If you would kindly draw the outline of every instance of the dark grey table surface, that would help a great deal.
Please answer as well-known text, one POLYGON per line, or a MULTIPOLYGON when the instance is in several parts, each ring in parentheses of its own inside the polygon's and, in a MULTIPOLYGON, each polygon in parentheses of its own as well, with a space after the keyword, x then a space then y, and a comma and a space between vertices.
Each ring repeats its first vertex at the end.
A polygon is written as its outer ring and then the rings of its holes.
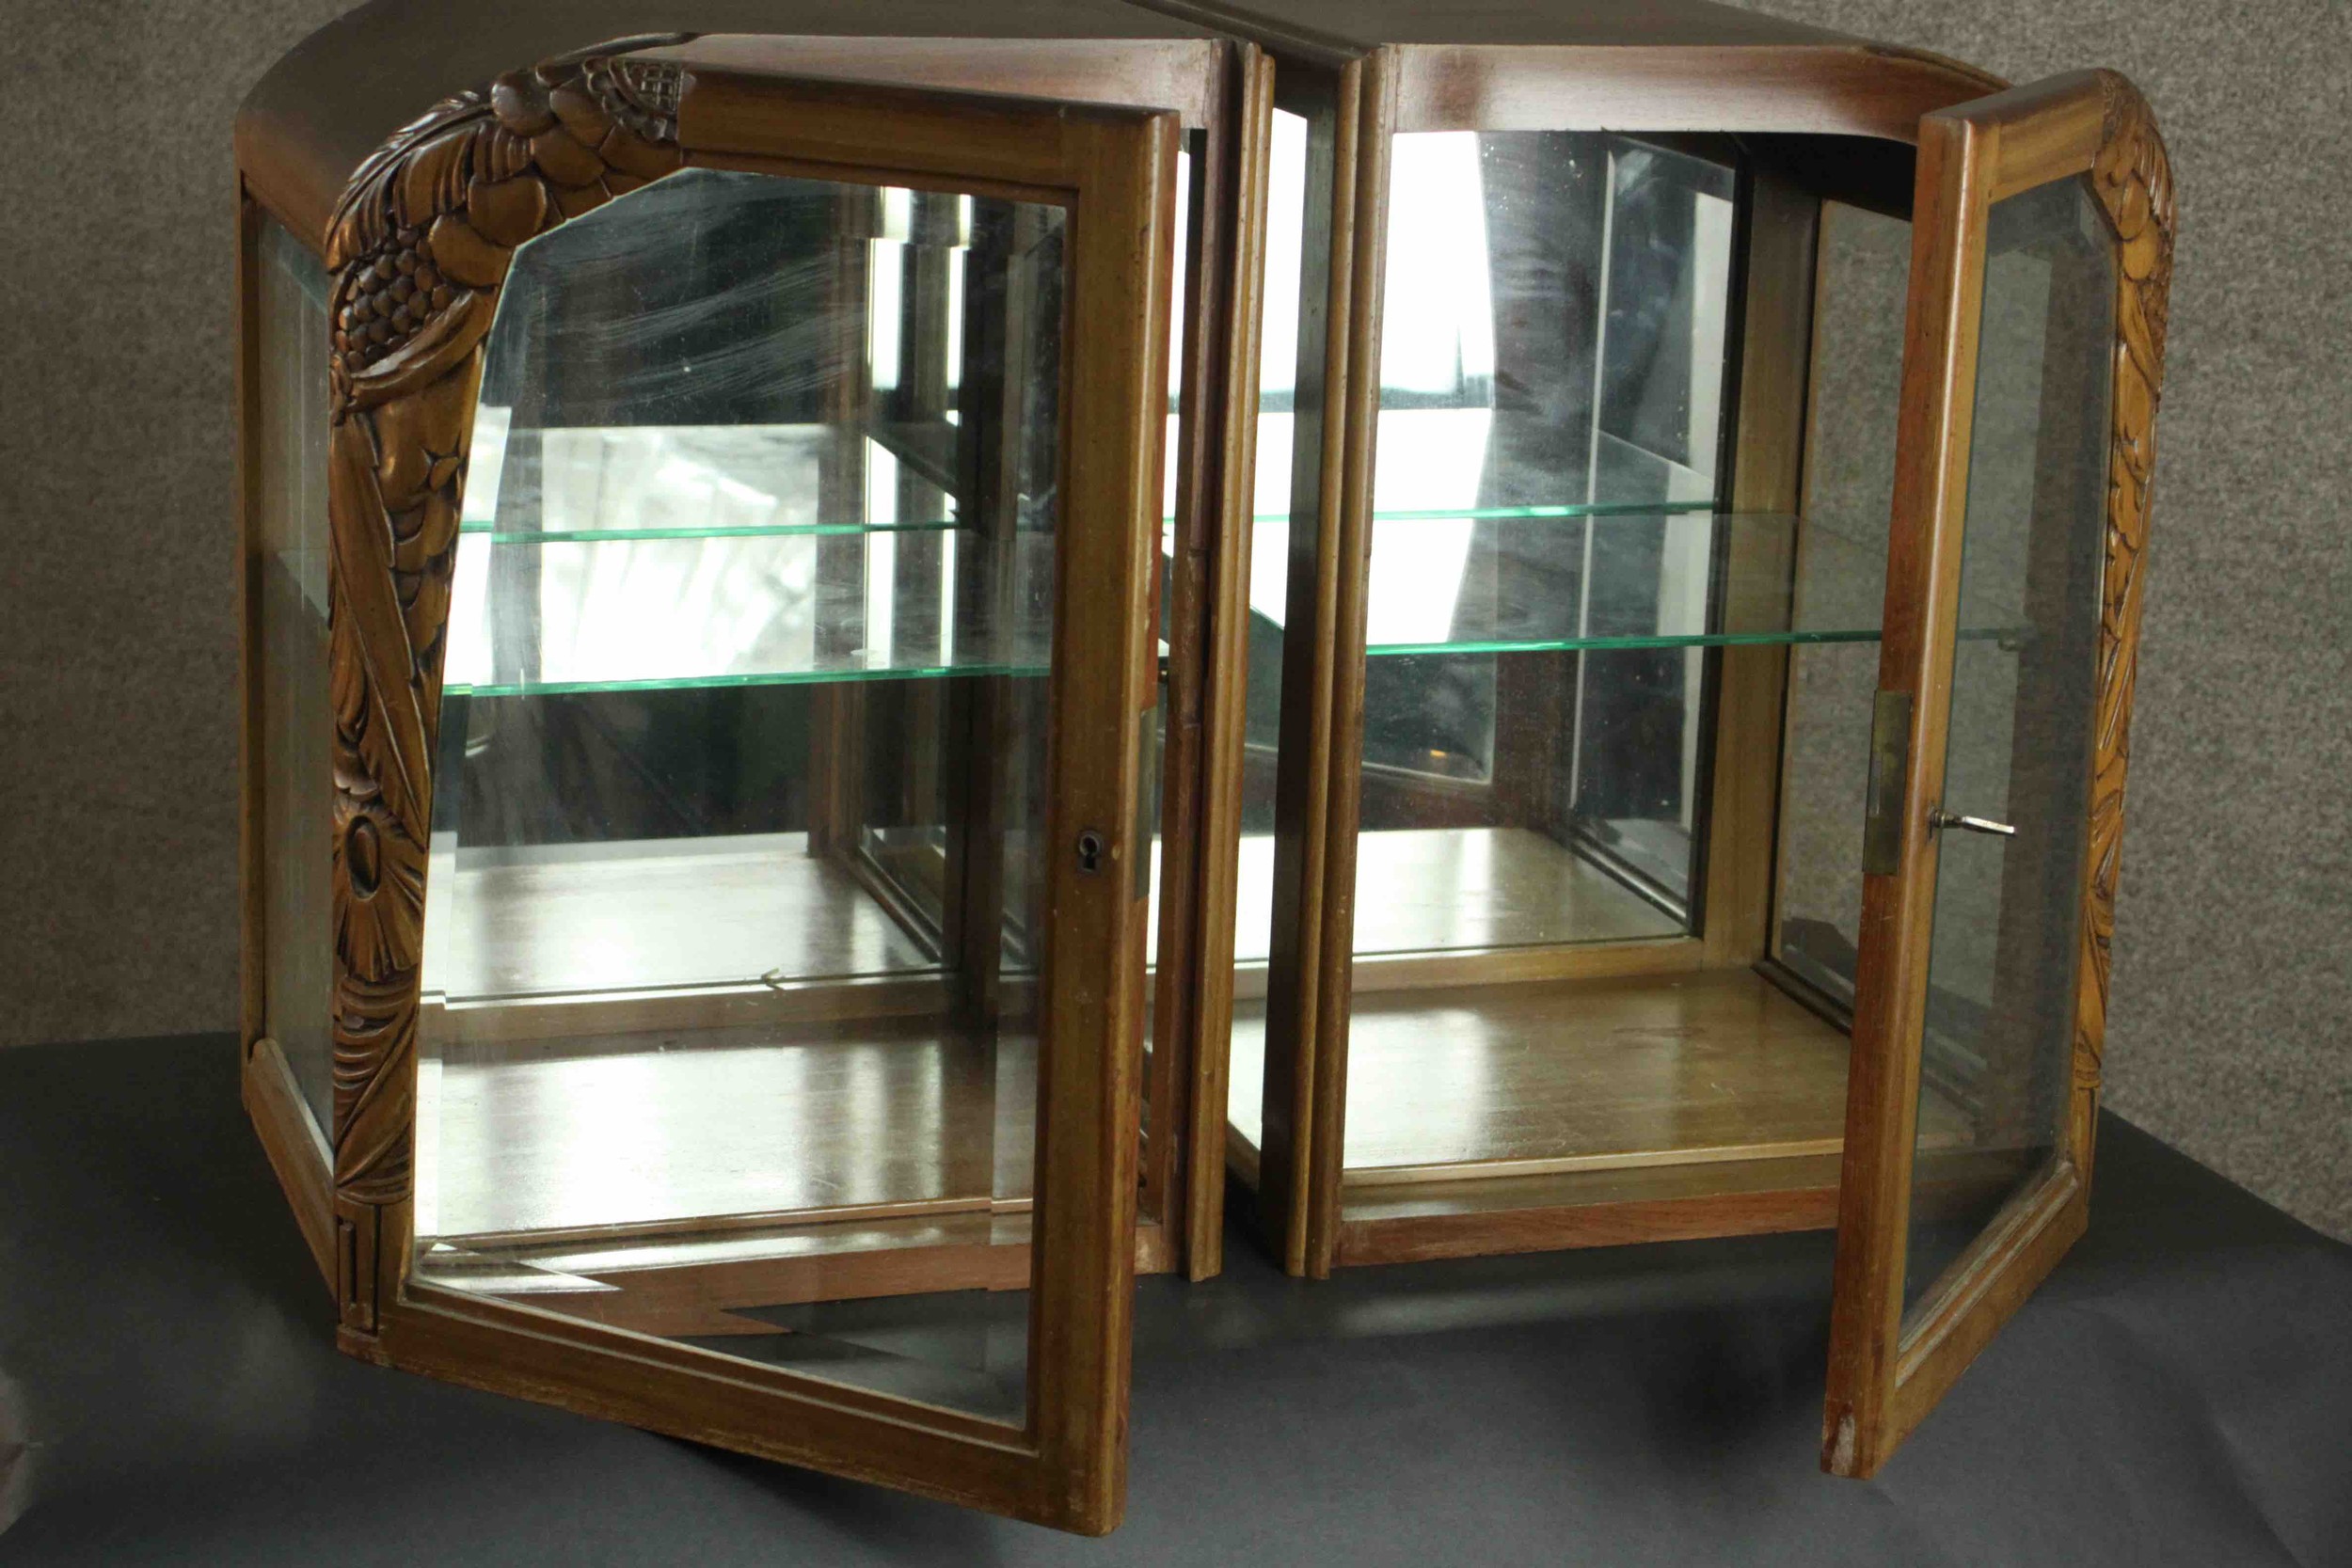
POLYGON ((1324 1285, 1286 1281, 1237 1235, 1225 1276, 1200 1287, 1152 1279, 1141 1286, 1127 1524, 1104 1542, 1080 1540, 356 1363, 332 1350, 328 1303, 235 1101, 233 1046, 218 1036, 0 1051, 0 1563, 2352 1563, 2352 1254, 2127 1125, 2106 1121, 2090 1233, 1879 1479, 1833 1481, 1815 1468, 1831 1248, 1827 1236, 1762 1238, 1350 1272, 1324 1285))

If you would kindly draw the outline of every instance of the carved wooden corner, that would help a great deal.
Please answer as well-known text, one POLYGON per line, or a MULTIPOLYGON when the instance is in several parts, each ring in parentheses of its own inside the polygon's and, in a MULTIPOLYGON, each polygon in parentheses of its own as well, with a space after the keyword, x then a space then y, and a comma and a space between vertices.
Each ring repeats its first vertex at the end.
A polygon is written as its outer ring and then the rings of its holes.
POLYGON ((333 715, 334 1096, 332 1139, 337 1290, 345 1348, 372 1355, 380 1302, 397 1287, 409 1241, 423 912, 446 624, 482 351, 514 253, 526 241, 681 166, 675 119, 684 72, 675 62, 630 57, 634 51, 685 40, 678 34, 621 39, 498 78, 489 90, 447 98, 361 163, 338 205, 327 238, 330 297, 330 699, 333 715))
POLYGON ((2167 150, 2147 101, 2122 75, 2098 72, 2106 103, 2102 141, 2090 182, 2119 241, 2109 466, 2088 859, 2074 1050, 2071 1141, 2087 1181, 2095 1139, 2109 982, 2110 953, 2129 754, 2128 729, 2134 695, 2154 455, 2153 427, 2160 398, 2175 226, 2174 189, 2167 150))

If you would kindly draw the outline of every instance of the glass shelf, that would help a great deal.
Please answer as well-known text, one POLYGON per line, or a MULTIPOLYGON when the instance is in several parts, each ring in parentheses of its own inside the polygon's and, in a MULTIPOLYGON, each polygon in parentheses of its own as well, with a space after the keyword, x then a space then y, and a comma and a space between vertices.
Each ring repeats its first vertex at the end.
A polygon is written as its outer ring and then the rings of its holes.
POLYGON ((458 551, 444 689, 453 695, 488 696, 1045 673, 1051 640, 1052 536, 1024 533, 994 568, 1009 578, 998 592, 958 594, 959 579, 990 565, 970 559, 978 543, 967 531, 914 536, 865 530, 847 536, 811 532, 501 544, 478 539, 458 551), (969 608, 976 603, 1005 607, 991 613, 969 608))
POLYGON ((1736 633, 1661 633, 1645 636, 1597 636, 1539 640, 1451 641, 1427 644, 1388 643, 1368 646, 1367 656, 1378 657, 1549 652, 1599 652, 1628 650, 1877 642, 1881 634, 1877 628, 1820 631, 1786 630, 1736 633))
MULTIPOLYGON (((1712 499, 1681 502, 1658 502, 1639 501, 1512 505, 1478 508, 1390 509, 1375 508, 1372 515, 1373 523, 1433 521, 1508 521, 1625 516, 1639 517, 1712 514, 1718 509, 1712 499)), ((1289 513, 1259 514, 1258 521, 1287 520, 1289 513)))
MULTIPOLYGON (((936 515, 907 518, 869 515, 891 509, 870 478, 857 515, 819 517, 815 500, 825 461, 838 455, 850 428, 832 425, 650 425, 510 430, 509 409, 485 404, 478 412, 460 533, 495 544, 536 544, 954 531, 960 524, 949 494, 936 515)), ((1705 498, 1684 500, 1637 500, 1382 508, 1374 514, 1375 523, 1520 521, 1712 514, 1717 503, 1705 498)), ((934 484, 951 470, 954 424, 876 424, 867 435, 866 467, 883 454, 934 484)), ((1258 524, 1285 524, 1286 509, 1256 512, 1258 524)))
MULTIPOLYGON (((1375 657, 1876 642, 1881 636, 1884 571, 1883 542, 1859 543, 1787 515, 1662 513, 1585 515, 1584 519, 1454 519, 1375 530, 1366 651, 1375 657)), ((2030 639, 2010 614, 1962 626, 1959 639, 2013 652, 2030 639)), ((1279 632, 1280 616, 1253 602, 1252 617, 1279 632)))
POLYGON ((900 522, 818 522, 803 524, 689 527, 685 528, 596 528, 574 531, 498 531, 493 525, 468 523, 460 527, 461 536, 495 545, 537 546, 555 544, 596 544, 662 539, 679 540, 860 535, 877 533, 934 533, 957 531, 961 526, 954 517, 900 522))
POLYGON ((510 430, 509 409, 485 404, 478 410, 460 534, 499 544, 549 544, 664 539, 748 538, 873 532, 943 532, 959 527, 952 496, 943 494, 911 516, 899 517, 896 473, 906 427, 889 427, 866 438, 855 426, 739 424, 610 426, 510 430), (863 474, 863 494, 837 495, 843 474, 863 474))
MULTIPOLYGON (((1787 515, 1715 513, 1697 509, 1612 506, 1376 515, 1375 531, 1367 622, 1367 654, 1378 657, 1876 642, 1881 634, 1884 572, 1883 540, 1862 543, 1787 515)), ((1962 627, 1960 640, 2013 649, 2026 639, 2012 616, 1962 627)), ((1252 619, 1279 634, 1282 624, 1279 603, 1253 594, 1252 619)))

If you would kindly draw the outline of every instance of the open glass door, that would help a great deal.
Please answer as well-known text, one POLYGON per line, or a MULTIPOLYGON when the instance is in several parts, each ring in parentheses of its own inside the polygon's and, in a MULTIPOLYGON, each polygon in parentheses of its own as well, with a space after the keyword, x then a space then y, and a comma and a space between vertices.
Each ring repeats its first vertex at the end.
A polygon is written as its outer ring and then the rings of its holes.
POLYGON ((2170 173, 2147 104, 2112 72, 2058 77, 1925 118, 1919 144, 1915 239, 1883 649, 1864 847, 1865 890, 1824 1434, 1824 1467, 1842 1475, 1871 1475, 2084 1229, 2095 1128, 2112 918, 2172 231, 2170 173))
POLYGON ((1150 611, 1166 392, 1177 117, 785 79, 726 69, 687 42, 651 39, 550 61, 441 106, 361 166, 336 218, 331 494, 336 850, 335 1212, 344 1346, 370 1358, 1078 1530, 1109 1529, 1121 1508, 1144 993, 1143 721, 1155 701, 1150 611))

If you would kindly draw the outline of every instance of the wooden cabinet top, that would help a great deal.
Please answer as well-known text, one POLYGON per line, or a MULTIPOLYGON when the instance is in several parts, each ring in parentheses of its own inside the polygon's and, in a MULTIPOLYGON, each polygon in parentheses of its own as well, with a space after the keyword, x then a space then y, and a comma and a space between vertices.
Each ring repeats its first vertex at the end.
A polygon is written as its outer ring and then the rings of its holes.
POLYGON ((612 40, 660 31, 691 35, 732 66, 791 73, 800 63, 818 75, 856 75, 856 55, 816 61, 803 40, 883 40, 866 63, 888 62, 888 78, 992 88, 990 65, 968 46, 993 42, 1034 56, 996 89, 1099 102, 1104 66, 1132 84, 1120 102, 1179 109, 1191 122, 1202 112, 1201 78, 1220 33, 1212 27, 1115 0, 1009 0, 982 7, 968 0, 892 0, 888 5, 858 6, 821 0, 372 0, 310 36, 265 72, 242 104, 236 125, 237 162, 290 227, 314 245, 351 171, 392 134, 451 93, 485 87, 499 74, 612 40), (1081 72, 1060 71, 1034 49, 1042 40, 1099 40, 1081 72), (918 40, 955 40, 961 47, 927 63, 918 40), (1104 42, 1126 45, 1120 63, 1100 59, 1104 42))
POLYGON ((1704 0, 1263 0, 1255 5, 1234 0, 1140 0, 1174 17, 1193 19, 1302 52, 1360 53, 1385 44, 1720 47, 1855 43, 1852 37, 1704 0))

